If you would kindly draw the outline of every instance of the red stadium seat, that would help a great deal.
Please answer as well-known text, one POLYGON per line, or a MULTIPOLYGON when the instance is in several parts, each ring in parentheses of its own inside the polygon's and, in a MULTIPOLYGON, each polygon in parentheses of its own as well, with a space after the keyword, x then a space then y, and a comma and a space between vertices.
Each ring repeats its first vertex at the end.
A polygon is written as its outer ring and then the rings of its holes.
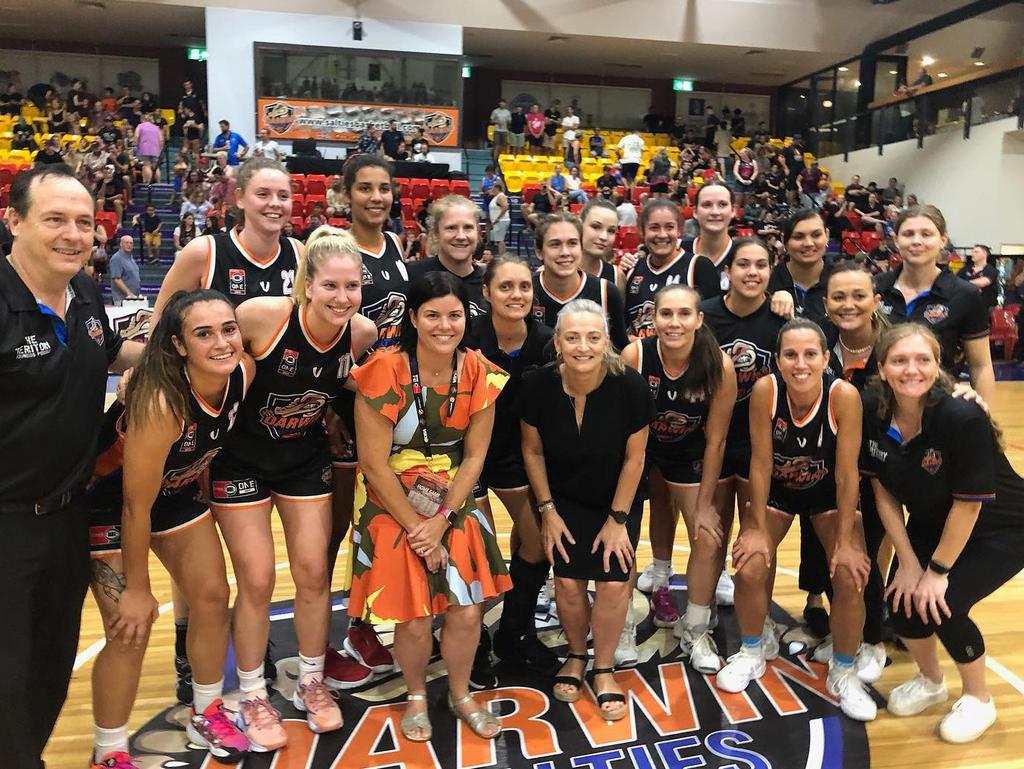
POLYGON ((684 221, 694 218, 694 209, 692 205, 681 208, 681 214, 684 221))
POLYGON ((95 220, 98 225, 102 226, 106 235, 108 241, 114 238, 117 228, 117 216, 115 212, 98 212, 95 216, 95 220))
POLYGON ((300 174, 290 174, 291 186, 293 195, 301 195, 305 193, 305 176, 300 174))
POLYGON ((303 230, 304 222, 303 217, 299 216, 292 216, 290 220, 296 233, 301 234, 303 230))
POLYGON ((322 194, 306 194, 305 201, 307 210, 311 210, 313 204, 317 202, 321 203, 325 209, 327 205, 326 196, 322 194))
POLYGON ((436 179, 431 181, 430 190, 430 197, 435 200, 450 194, 450 183, 446 180, 438 180, 436 179))
POLYGON ((348 227, 348 220, 343 217, 332 217, 328 219, 328 224, 333 227, 345 229, 348 227))
POLYGON ((620 227, 617 232, 614 247, 625 252, 635 252, 641 241, 638 229, 634 227, 620 227))
POLYGON ((687 191, 687 196, 690 206, 693 206, 695 201, 696 195, 699 189, 695 187, 690 187, 687 191))
POLYGON ((392 181, 400 186, 400 197, 404 198, 409 197, 410 191, 410 180, 405 177, 395 177, 392 181))
POLYGON ((400 201, 402 207, 403 219, 415 219, 415 210, 412 199, 403 197, 400 201))
POLYGON ((0 166, 0 186, 9 188, 18 172, 14 167, 3 165, 5 166, 0 166))
POLYGON ((570 213, 574 215, 578 215, 582 210, 584 204, 576 203, 571 203, 569 207, 570 213))
POLYGON ((292 218, 303 218, 306 214, 306 206, 304 196, 294 196, 292 203, 292 218))
POLYGON ((430 186, 428 180, 413 180, 411 183, 410 197, 417 199, 424 199, 430 197, 430 186))
POLYGON ((325 195, 328 184, 328 177, 321 175, 307 175, 306 180, 306 195, 325 195))
POLYGON ((637 186, 633 189, 631 202, 635 205, 640 205, 641 194, 649 194, 650 188, 646 186, 642 187, 641 186, 637 186))
POLYGON ((746 238, 747 237, 753 237, 755 233, 752 228, 737 228, 737 236, 746 238))
POLYGON ((1008 359, 1012 357, 1018 338, 1017 322, 1013 315, 1004 308, 996 307, 993 311, 991 318, 990 337, 990 343, 993 347, 997 344, 1002 346, 1003 359, 1008 359))
POLYGON ((469 181, 465 180, 453 180, 451 183, 451 193, 467 197, 471 197, 469 181))

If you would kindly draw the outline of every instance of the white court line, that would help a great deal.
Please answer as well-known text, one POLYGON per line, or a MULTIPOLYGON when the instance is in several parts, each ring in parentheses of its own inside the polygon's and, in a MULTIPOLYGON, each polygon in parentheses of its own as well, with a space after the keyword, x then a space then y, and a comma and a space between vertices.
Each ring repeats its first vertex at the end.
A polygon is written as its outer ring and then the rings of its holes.
MULTIPOLYGON (((76 656, 73 668, 73 671, 77 671, 96 656, 104 647, 106 643, 105 637, 97 640, 76 656)), ((158 616, 164 614, 173 608, 173 602, 168 602, 158 607, 158 616)), ((275 564, 275 571, 279 571, 289 566, 289 562, 286 561, 275 564)), ((235 585, 237 580, 233 577, 228 580, 228 585, 235 585)))
POLYGON ((805 769, 821 769, 824 753, 824 732, 822 718, 815 718, 809 722, 809 739, 808 754, 805 769))

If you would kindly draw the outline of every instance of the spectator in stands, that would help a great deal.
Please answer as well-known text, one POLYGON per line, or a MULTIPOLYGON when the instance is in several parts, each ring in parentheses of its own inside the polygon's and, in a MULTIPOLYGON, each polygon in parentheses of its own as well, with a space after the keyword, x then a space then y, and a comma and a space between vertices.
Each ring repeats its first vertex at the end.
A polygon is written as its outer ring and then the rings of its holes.
POLYGON ((548 154, 556 154, 555 141, 555 136, 561 124, 562 113, 561 112, 559 99, 553 99, 550 104, 543 114, 545 121, 543 141, 543 146, 548 150, 548 154))
POLYGON ((195 227, 201 231, 205 226, 207 215, 213 206, 209 199, 205 196, 204 191, 197 188, 193 190, 183 203, 180 212, 180 216, 183 220, 186 214, 192 214, 194 218, 195 227))
POLYGON ((40 110, 40 112, 44 111, 52 98, 56 95, 52 86, 48 83, 36 83, 27 90, 26 95, 26 100, 40 110))
POLYGON ((628 201, 622 193, 616 192, 612 197, 612 201, 616 207, 619 219, 619 227, 638 227, 638 220, 636 209, 632 203, 628 201))
POLYGON ((186 146, 195 153, 199 152, 202 137, 205 127, 202 119, 186 106, 179 118, 183 137, 186 146))
POLYGON ((884 205, 883 205, 877 192, 869 192, 866 206, 861 212, 861 222, 862 226, 874 227, 880 236, 883 234, 883 226, 886 220, 886 214, 884 205))
POLYGON ((715 135, 715 150, 718 161, 717 165, 717 169, 722 179, 726 179, 727 169, 731 168, 733 163, 733 152, 731 146, 733 138, 730 130, 728 121, 721 120, 715 135))
POLYGON ((126 148, 124 140, 118 139, 115 143, 107 162, 115 165, 116 173, 120 175, 123 186, 127 194, 127 205, 131 205, 132 199, 134 180, 134 160, 131 154, 126 148))
POLYGON ((509 143, 509 133, 512 114, 508 109, 505 98, 499 98, 497 105, 492 111, 489 117, 489 125, 493 126, 493 153, 495 157, 507 151, 509 143))
POLYGON ((549 180, 549 185, 551 189, 558 193, 559 197, 564 197, 566 189, 566 178, 563 172, 563 166, 560 164, 556 164, 553 172, 549 180))
POLYGON ((550 188, 546 180, 541 180, 539 189, 533 196, 530 202, 522 205, 521 210, 524 214, 528 227, 532 230, 536 229, 543 217, 556 211, 559 206, 559 200, 555 191, 550 188))
POLYGON ((583 181, 580 175, 580 171, 579 166, 572 166, 569 170, 569 175, 566 179, 566 198, 570 204, 579 204, 586 205, 588 198, 586 192, 582 189, 583 181))
POLYGON ((480 193, 486 196, 494 182, 498 180, 496 169, 495 165, 488 165, 485 170, 481 180, 480 193))
POLYGON ((902 198, 903 190, 896 177, 891 177, 888 181, 887 187, 882 191, 881 196, 883 202, 890 204, 895 202, 897 198, 902 198))
POLYGON ((499 180, 495 180, 489 189, 489 198, 487 207, 488 235, 488 241, 496 246, 499 255, 505 254, 505 244, 510 224, 510 207, 508 199, 504 191, 504 184, 499 180))
POLYGON ((85 133, 91 136, 98 136, 105 126, 105 118, 108 113, 104 108, 102 102, 97 101, 89 112, 85 129, 85 133))
POLYGON ((632 195, 632 191, 635 186, 635 181, 643 155, 645 143, 637 128, 622 138, 618 144, 619 156, 623 182, 626 187, 628 195, 632 195))
POLYGON ((224 148, 227 153, 227 163, 232 166, 238 166, 248 144, 242 136, 236 132, 232 131, 228 120, 220 120, 218 124, 221 132, 216 136, 211 145, 213 152, 224 148))
POLYGON ((430 143, 424 140, 424 141, 414 144, 415 149, 411 159, 414 162, 436 163, 436 159, 430 151, 430 143))
POLYGON ((103 89, 103 95, 97 102, 101 107, 102 111, 106 113, 113 113, 117 107, 117 102, 113 88, 107 87, 103 89))
POLYGON ((564 161, 567 167, 579 167, 583 162, 582 143, 580 138, 581 134, 578 130, 566 147, 564 153, 564 161))
POLYGON ((593 135, 589 138, 589 148, 590 156, 594 158, 602 158, 606 157, 606 143, 604 137, 601 135, 599 127, 595 127, 593 135))
POLYGON ((28 150, 33 152, 39 149, 38 145, 35 139, 33 127, 27 123, 24 116, 19 115, 16 123, 11 127, 12 135, 11 149, 18 150, 28 150))
POLYGON ((123 134, 114 124, 112 115, 108 114, 104 116, 104 122, 97 134, 105 144, 112 147, 116 140, 123 138, 123 134))
POLYGON ((326 211, 328 218, 344 216, 346 211, 345 200, 343 186, 343 180, 341 175, 336 174, 331 177, 330 184, 326 191, 326 197, 327 207, 326 211))
POLYGON ((752 194, 757 187, 758 169, 753 153, 749 147, 745 147, 736 159, 732 169, 734 177, 734 190, 737 194, 736 205, 742 206, 747 196, 752 194))
POLYGON ((651 159, 648 171, 648 182, 650 190, 650 196, 654 198, 668 197, 670 179, 672 172, 672 165, 666 149, 662 146, 651 159))
POLYGON ((753 135, 752 135, 750 144, 756 148, 756 147, 769 144, 771 137, 767 125, 765 121, 760 121, 753 135))
POLYGON ((227 214, 228 210, 234 205, 237 182, 233 176, 228 176, 221 167, 217 167, 212 170, 210 177, 211 183, 209 188, 208 197, 215 211, 223 216, 227 214))
POLYGON ((379 154, 380 148, 380 143, 375 135, 375 131, 368 125, 361 133, 357 142, 356 150, 358 153, 372 155, 379 154))
POLYGON ((824 176, 816 159, 810 166, 802 169, 798 176, 801 194, 800 198, 802 206, 814 210, 819 210, 824 202, 824 195, 820 185, 824 176))
POLYGON ((1014 260, 1013 267, 1005 288, 1004 306, 1009 305, 1019 305, 1024 304, 1024 259, 1018 258, 1014 260))
POLYGON ((397 157, 405 142, 405 136, 398 128, 398 122, 394 119, 390 119, 387 130, 383 131, 380 138, 381 146, 384 156, 393 160, 397 159, 397 157))
POLYGON ((64 149, 64 161, 73 172, 77 178, 81 179, 83 175, 83 162, 90 149, 88 140, 83 137, 77 140, 72 139, 66 142, 64 149))
POLYGON ((545 115, 540 110, 539 104, 532 104, 526 118, 527 139, 531 153, 538 153, 541 148, 544 147, 545 127, 546 122, 545 115))
POLYGON ((312 204, 310 212, 304 221, 304 232, 312 232, 318 227, 327 224, 327 218, 325 214, 323 202, 317 201, 312 204))
POLYGON ((573 105, 567 105, 565 114, 561 120, 561 126, 563 131, 562 138, 563 151, 567 151, 577 136, 580 125, 580 118, 575 113, 573 105))
POLYGON ((93 195, 96 202, 96 212, 113 211, 116 215, 115 226, 119 228, 122 224, 125 207, 124 192, 124 184, 122 176, 116 172, 116 166, 110 161, 103 169, 93 188, 93 195))
POLYGON ((921 88, 929 86, 933 84, 933 80, 925 66, 922 66, 915 81, 908 86, 908 92, 912 94, 913 93, 921 88))
POLYGON ((84 180, 87 186, 94 185, 101 175, 108 161, 109 153, 103 140, 98 138, 92 142, 89 152, 83 160, 82 165, 84 180))
POLYGON ((845 199, 855 207, 859 211, 864 211, 868 205, 868 189, 861 184, 861 178, 859 174, 854 174, 845 189, 844 193, 845 199))
POLYGON ((159 160, 163 150, 163 135, 159 128, 155 125, 152 113, 146 113, 135 134, 135 150, 141 165, 142 181, 144 185, 160 182, 159 160))
POLYGON ((219 215, 215 214, 210 214, 207 218, 206 226, 202 230, 202 235, 214 235, 226 231, 219 215))
POLYGON ((60 99, 55 97, 50 100, 44 115, 48 122, 48 129, 50 133, 70 133, 72 127, 65 108, 60 99))
POLYGON ((283 159, 284 153, 276 141, 270 138, 269 133, 265 128, 257 132, 257 140, 251 148, 251 151, 245 154, 252 157, 267 157, 278 162, 283 159))
POLYGON ((902 207, 902 210, 906 210, 909 208, 921 206, 916 195, 912 193, 907 195, 906 201, 902 207))
POLYGON ((612 167, 606 164, 603 169, 603 174, 596 181, 596 187, 600 196, 606 199, 610 199, 618 184, 618 179, 612 172, 612 167))
POLYGON ((976 244, 970 254, 970 261, 965 264, 957 274, 962 279, 974 285, 981 293, 983 303, 990 311, 998 304, 999 275, 996 266, 991 263, 991 250, 989 246, 981 244, 976 244))
POLYGON ((184 122, 186 108, 200 123, 206 123, 205 118, 207 113, 205 104, 195 91, 192 81, 187 80, 183 82, 183 94, 179 101, 178 110, 177 110, 180 122, 184 122))
POLYGON ((132 112, 136 99, 131 93, 131 89, 127 86, 122 86, 120 95, 117 100, 117 104, 116 113, 120 119, 127 119, 128 115, 132 112))
POLYGON ((195 222, 195 216, 191 213, 186 213, 180 217, 179 224, 173 231, 173 239, 175 251, 175 259, 185 246, 199 235, 195 222))
POLYGON ((411 143, 413 161, 418 156, 427 156, 430 151, 430 143, 425 134, 425 129, 421 126, 415 127, 415 134, 411 143))
POLYGON ((25 100, 21 93, 17 89, 15 83, 9 82, 5 92, 0 95, 0 114, 13 116, 17 116, 21 114, 21 108, 25 100))
POLYGON ((132 220, 132 226, 141 230, 144 247, 144 255, 148 263, 158 263, 162 237, 160 228, 162 222, 156 211, 155 205, 149 203, 142 214, 135 215, 132 220))
POLYGON ((53 135, 44 143, 43 148, 36 155, 34 160, 35 164, 54 164, 63 162, 63 154, 61 148, 59 136, 53 135))
POLYGON ((705 110, 704 135, 704 146, 713 151, 716 150, 716 133, 719 127, 719 120, 712 106, 707 106, 705 110))
POLYGON ((134 241, 131 235, 123 235, 119 241, 119 248, 109 259, 109 272, 111 295, 114 306, 121 306, 126 299, 133 299, 139 297, 141 292, 141 281, 139 268, 132 256, 134 245, 134 241))
POLYGON ((523 149, 525 145, 526 123, 526 116, 523 112, 522 106, 516 105, 513 109, 509 124, 509 152, 516 153, 523 149))
POLYGON ((730 126, 731 132, 734 137, 741 137, 746 135, 746 119, 741 108, 734 108, 730 121, 730 126))
POLYGON ((221 151, 216 153, 214 166, 208 169, 206 176, 209 183, 213 182, 212 178, 214 171, 219 169, 222 174, 229 177, 234 175, 235 167, 230 166, 228 162, 228 156, 227 152, 221 151))

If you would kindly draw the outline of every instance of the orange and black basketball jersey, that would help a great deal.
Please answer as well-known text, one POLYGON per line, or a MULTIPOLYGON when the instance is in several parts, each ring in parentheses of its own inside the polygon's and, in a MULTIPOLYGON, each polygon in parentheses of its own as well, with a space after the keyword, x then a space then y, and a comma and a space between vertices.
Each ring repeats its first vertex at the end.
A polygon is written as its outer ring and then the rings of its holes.
POLYGON ((661 356, 657 337, 649 337, 638 341, 638 370, 648 384, 655 406, 656 414, 650 425, 650 432, 647 451, 649 457, 660 465, 662 461, 685 461, 702 460, 705 448, 705 430, 710 404, 702 391, 692 391, 686 381, 686 371, 675 378, 670 377, 665 370, 661 356))
MULTIPOLYGON (((215 456, 225 444, 229 433, 233 429, 248 387, 245 365, 240 364, 229 377, 221 406, 210 405, 190 387, 188 408, 190 417, 183 426, 179 437, 171 447, 165 461, 159 496, 166 497, 186 492, 192 497, 197 490, 196 482, 215 456)), ((102 486, 107 486, 116 494, 120 494, 124 436, 126 429, 126 415, 123 403, 115 402, 107 412, 100 439, 101 451, 97 459, 90 495, 102 486)))
POLYGON ((409 281, 408 271, 402 257, 402 249, 397 236, 386 231, 383 235, 383 245, 378 252, 371 251, 362 245, 358 246, 363 259, 361 314, 373 321, 377 327, 378 339, 373 348, 392 346, 398 343, 401 324, 406 308, 406 294, 409 281))
POLYGON ((836 509, 835 467, 836 463, 837 428, 831 400, 834 387, 840 381, 826 371, 822 378, 822 389, 816 402, 808 413, 798 420, 792 413, 786 385, 781 375, 777 373, 770 374, 768 379, 772 382, 771 417, 773 462, 769 500, 769 505, 791 514, 814 514, 836 509))
POLYGON ((238 424, 228 450, 242 460, 254 446, 269 441, 297 441, 311 434, 322 439, 324 435, 323 418, 327 406, 341 391, 353 365, 350 322, 326 345, 319 344, 308 331, 303 308, 295 307, 264 350, 253 352, 257 370, 254 382, 241 409, 238 424))
POLYGON ((295 240, 282 236, 279 241, 278 252, 268 261, 260 261, 241 244, 237 228, 227 232, 204 237, 208 252, 207 265, 202 282, 202 288, 211 288, 221 292, 236 306, 253 297, 272 296, 288 296, 292 294, 299 248, 295 240))
POLYGON ((534 320, 552 328, 556 325, 558 315, 562 308, 575 299, 588 299, 600 305, 604 311, 608 321, 611 341, 617 350, 622 350, 629 342, 626 330, 626 322, 622 297, 614 282, 580 271, 578 288, 568 296, 560 296, 553 293, 544 285, 543 272, 534 275, 534 293, 532 313, 534 320))
POLYGON ((654 267, 648 257, 639 261, 628 275, 626 285, 625 307, 628 332, 632 337, 643 338, 654 335, 654 299, 659 290, 668 285, 686 285, 697 289, 703 300, 718 296, 718 275, 711 260, 680 250, 661 267, 654 267))

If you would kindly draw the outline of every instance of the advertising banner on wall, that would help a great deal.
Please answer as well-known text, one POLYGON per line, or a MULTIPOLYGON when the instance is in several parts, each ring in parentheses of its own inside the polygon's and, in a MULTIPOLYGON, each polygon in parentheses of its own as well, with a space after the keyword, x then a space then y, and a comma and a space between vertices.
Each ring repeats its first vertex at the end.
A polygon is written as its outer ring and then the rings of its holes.
POLYGON ((257 128, 268 130, 272 138, 355 142, 366 128, 385 130, 390 120, 398 120, 398 129, 410 135, 417 127, 423 127, 428 140, 433 146, 458 147, 459 110, 455 108, 426 106, 365 104, 348 102, 331 102, 278 98, 258 98, 257 128))

